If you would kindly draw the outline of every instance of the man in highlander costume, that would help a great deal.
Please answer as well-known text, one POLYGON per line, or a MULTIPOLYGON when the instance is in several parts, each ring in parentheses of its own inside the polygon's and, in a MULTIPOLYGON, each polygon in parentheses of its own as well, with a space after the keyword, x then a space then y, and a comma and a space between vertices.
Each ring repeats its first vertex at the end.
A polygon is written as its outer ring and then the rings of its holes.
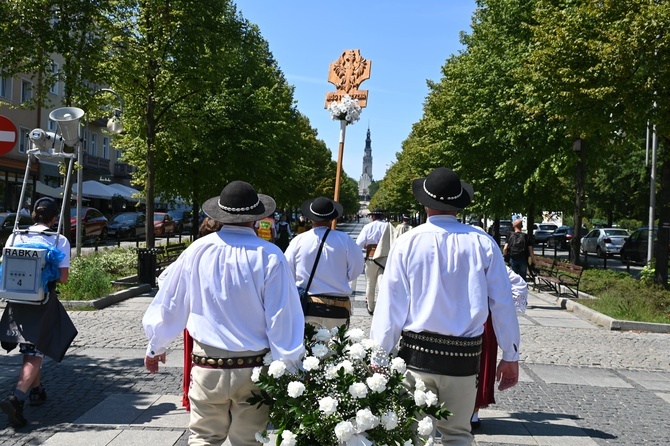
POLYGON ((471 446, 473 439, 470 422, 475 403, 484 325, 490 312, 498 343, 503 352, 496 374, 501 391, 517 384, 520 335, 509 279, 501 251, 492 238, 481 231, 458 221, 456 214, 471 203, 474 193, 471 184, 461 182, 457 174, 450 169, 442 167, 435 170, 426 177, 415 180, 412 185, 414 196, 426 209, 428 221, 398 238, 390 250, 371 327, 371 337, 390 353, 399 342, 399 354, 407 363, 406 385, 413 390, 417 380, 423 381, 427 390, 431 390, 453 415, 437 421, 436 426, 441 435, 442 444, 471 446))

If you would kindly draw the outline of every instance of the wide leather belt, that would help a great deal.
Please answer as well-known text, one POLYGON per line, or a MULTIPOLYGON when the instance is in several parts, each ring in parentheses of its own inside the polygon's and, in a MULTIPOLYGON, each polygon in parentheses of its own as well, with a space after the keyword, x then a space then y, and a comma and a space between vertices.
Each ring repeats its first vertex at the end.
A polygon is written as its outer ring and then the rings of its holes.
POLYGON ((367 245, 365 249, 366 249, 366 253, 365 260, 371 259, 373 256, 375 252, 378 245, 376 244, 370 244, 372 245, 367 245))
POLYGON ((341 297, 312 295, 313 296, 308 296, 308 303, 306 307, 305 314, 307 316, 340 319, 349 319, 351 311, 351 303, 348 296, 341 297))
POLYGON ((190 356, 194 365, 212 368, 231 369, 255 367, 263 365, 263 359, 265 354, 260 355, 239 357, 223 358, 216 358, 200 356, 193 354, 190 356))
POLYGON ((479 373, 480 358, 482 347, 482 336, 470 338, 441 335, 427 332, 416 333, 403 330, 398 355, 405 360, 409 368, 432 373, 450 376, 468 376, 479 373))
POLYGON ((313 296, 309 296, 310 302, 339 307, 345 308, 350 311, 351 307, 351 303, 348 297, 338 298, 323 296, 319 296, 315 295, 313 296))

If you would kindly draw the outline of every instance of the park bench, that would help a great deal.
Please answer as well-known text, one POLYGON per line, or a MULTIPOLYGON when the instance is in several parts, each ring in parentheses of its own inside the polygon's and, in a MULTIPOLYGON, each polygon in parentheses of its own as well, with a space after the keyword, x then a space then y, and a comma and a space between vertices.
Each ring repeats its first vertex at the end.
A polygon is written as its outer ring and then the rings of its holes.
POLYGON ((184 243, 173 243, 156 247, 156 265, 158 272, 162 272, 165 268, 175 261, 188 246, 184 243))
POLYGON ((555 293, 559 296, 567 292, 577 298, 583 267, 571 263, 561 262, 551 259, 535 256, 535 269, 534 273, 535 279, 535 289, 545 289, 555 293))

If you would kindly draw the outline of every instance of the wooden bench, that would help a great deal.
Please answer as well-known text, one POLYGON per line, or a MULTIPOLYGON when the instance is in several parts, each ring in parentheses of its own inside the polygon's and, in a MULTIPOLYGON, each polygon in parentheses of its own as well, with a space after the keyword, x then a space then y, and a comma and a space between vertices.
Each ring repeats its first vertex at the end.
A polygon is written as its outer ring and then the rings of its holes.
POLYGON ((542 288, 547 289, 559 295, 565 294, 564 291, 578 298, 578 291, 582 273, 583 267, 569 263, 561 262, 551 259, 535 256, 535 289, 537 290, 542 288))
POLYGON ((156 265, 159 272, 163 270, 177 259, 186 248, 188 246, 184 243, 173 243, 156 247, 156 265))

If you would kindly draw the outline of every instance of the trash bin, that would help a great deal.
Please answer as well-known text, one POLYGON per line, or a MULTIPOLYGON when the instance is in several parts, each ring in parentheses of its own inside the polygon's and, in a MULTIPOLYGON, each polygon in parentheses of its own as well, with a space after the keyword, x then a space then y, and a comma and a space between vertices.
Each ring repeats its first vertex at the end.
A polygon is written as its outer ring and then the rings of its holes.
POLYGON ((153 248, 137 248, 138 256, 138 283, 147 283, 154 287, 156 286, 156 274, 157 254, 157 250, 153 248))

